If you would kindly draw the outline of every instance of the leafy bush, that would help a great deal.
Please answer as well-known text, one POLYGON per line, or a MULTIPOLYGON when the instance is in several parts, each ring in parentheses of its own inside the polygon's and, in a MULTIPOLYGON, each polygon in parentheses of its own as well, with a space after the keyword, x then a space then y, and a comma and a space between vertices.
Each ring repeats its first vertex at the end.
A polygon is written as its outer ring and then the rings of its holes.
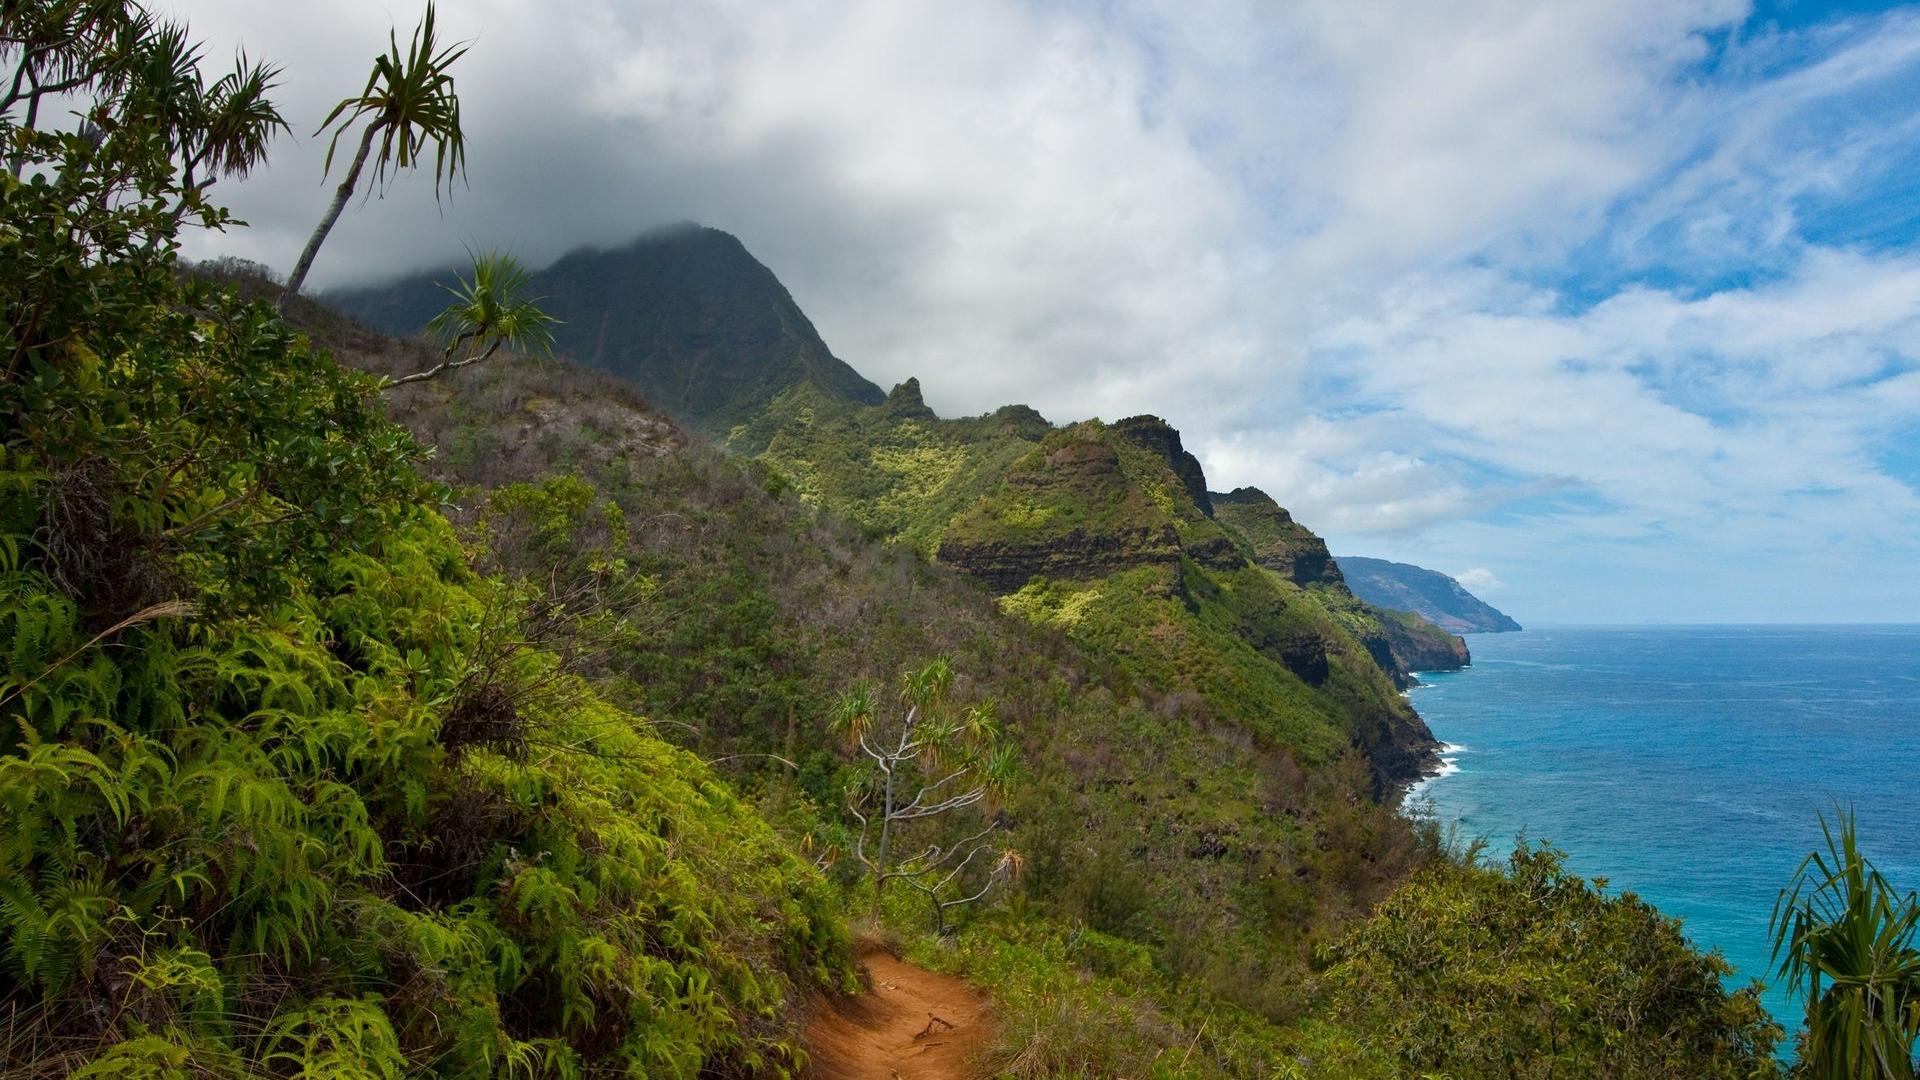
POLYGON ((1717 955, 1695 952, 1677 924, 1631 894, 1611 896, 1565 869, 1558 851, 1520 846, 1505 873, 1479 866, 1447 866, 1423 872, 1389 898, 1375 915, 1328 952, 1329 1018, 1354 1041, 1320 1045, 1321 1067, 1374 1074, 1382 1064, 1395 1073, 1498 1077, 1748 1077, 1774 1073, 1770 1053, 1781 1033, 1760 1004, 1758 985, 1728 994, 1720 982, 1732 970, 1717 955))

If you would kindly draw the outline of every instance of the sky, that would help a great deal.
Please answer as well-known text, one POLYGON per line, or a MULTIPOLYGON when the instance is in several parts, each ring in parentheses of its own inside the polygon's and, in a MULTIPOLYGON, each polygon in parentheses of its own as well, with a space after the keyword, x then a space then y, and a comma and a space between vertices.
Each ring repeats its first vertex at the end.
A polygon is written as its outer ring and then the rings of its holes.
MULTIPOLYGON (((1216 489, 1259 485, 1343 553, 1400 559, 1446 571, 1524 623, 1920 621, 1920 6, 1731 0, 1198 2, 1187 0, 444 0, 441 31, 472 44, 455 69, 469 143, 468 182, 437 203, 430 178, 406 175, 348 212, 318 259, 313 285, 363 284, 456 261, 465 246, 506 248, 535 263, 687 219, 732 231, 783 280, 836 353, 884 387, 912 375, 944 416, 1027 402, 1056 422, 1156 412, 1181 429, 1216 489)), ((277 100, 293 125, 262 174, 214 190, 251 228, 193 239, 188 254, 247 256, 286 270, 327 199, 317 127, 332 102, 357 90, 392 26, 408 33, 422 5, 395 0, 159 0, 222 58, 240 46, 285 65, 277 100)))

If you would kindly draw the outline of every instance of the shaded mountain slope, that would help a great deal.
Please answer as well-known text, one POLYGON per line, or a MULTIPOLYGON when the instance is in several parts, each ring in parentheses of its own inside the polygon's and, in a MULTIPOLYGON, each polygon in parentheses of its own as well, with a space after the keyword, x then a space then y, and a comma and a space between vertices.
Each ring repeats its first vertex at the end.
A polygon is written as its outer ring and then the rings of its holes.
POLYGON ((1414 565, 1345 555, 1337 560, 1352 592, 1375 605, 1393 610, 1413 612, 1439 626, 1456 633, 1517 631, 1522 628, 1515 620, 1477 598, 1449 576, 1414 565))
MULTIPOLYGON (((757 414, 774 396, 798 384, 813 386, 830 396, 874 405, 883 398, 879 389, 833 355, 781 282, 732 235, 712 228, 683 225, 647 234, 617 249, 575 251, 533 275, 528 289, 560 323, 553 329, 559 354, 626 379, 649 400, 692 428, 721 435, 757 414)), ((442 285, 454 281, 454 270, 413 276, 387 285, 330 292, 325 300, 387 333, 404 336, 419 332, 448 301, 442 285)))

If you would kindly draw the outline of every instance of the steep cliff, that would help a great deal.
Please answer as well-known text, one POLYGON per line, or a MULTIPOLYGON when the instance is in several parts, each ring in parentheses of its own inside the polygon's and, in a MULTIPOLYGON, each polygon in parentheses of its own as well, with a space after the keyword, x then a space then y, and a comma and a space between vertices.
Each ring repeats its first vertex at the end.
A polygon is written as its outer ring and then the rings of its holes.
POLYGON ((1414 613, 1380 608, 1353 595, 1323 539, 1293 520, 1290 514, 1259 488, 1244 487, 1211 497, 1217 520, 1238 532, 1250 548, 1252 557, 1261 565, 1315 592, 1329 611, 1360 640, 1377 663, 1403 687, 1412 684, 1415 672, 1457 670, 1471 662, 1466 642, 1414 613))
POLYGON ((1290 514, 1262 490, 1254 487, 1242 487, 1226 494, 1212 493, 1211 498, 1215 517, 1239 532, 1252 547, 1254 558, 1262 565, 1303 586, 1320 584, 1343 586, 1343 580, 1324 540, 1292 519, 1290 514))
POLYGON ((1252 544, 1213 516, 1202 469, 1164 420, 1141 416, 1111 425, 1095 420, 1056 429, 1025 407, 1007 407, 985 416, 947 420, 926 412, 914 385, 904 384, 879 408, 851 405, 803 387, 783 395, 759 418, 735 431, 733 450, 755 456, 816 505, 858 521, 876 536, 899 540, 984 584, 1009 612, 1060 631, 1156 688, 1198 694, 1211 714, 1309 762, 1327 761, 1349 746, 1362 750, 1383 785, 1414 776, 1430 761, 1435 740, 1395 690, 1405 678, 1390 649, 1369 647, 1349 624, 1357 622, 1314 590, 1256 563, 1252 544))

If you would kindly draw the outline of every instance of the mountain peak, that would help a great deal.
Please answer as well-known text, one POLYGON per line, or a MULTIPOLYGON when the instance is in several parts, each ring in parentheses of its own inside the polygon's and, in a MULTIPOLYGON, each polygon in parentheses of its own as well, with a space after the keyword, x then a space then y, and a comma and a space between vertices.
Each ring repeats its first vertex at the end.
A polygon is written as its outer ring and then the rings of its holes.
POLYGON ((1194 502, 1206 516, 1212 517, 1213 513, 1203 469, 1197 458, 1184 448, 1179 431, 1162 418, 1148 413, 1116 421, 1112 426, 1113 431, 1133 444, 1160 456, 1175 473, 1194 502))
MULTIPOLYGON (((872 405, 885 401, 883 391, 833 354, 779 279, 731 233, 687 221, 646 232, 616 248, 574 250, 531 277, 529 290, 560 323, 553 330, 558 353, 629 380, 649 399, 688 426, 718 436, 757 415, 777 394, 806 383, 837 399, 872 405)), ((452 272, 414 276, 385 286, 332 292, 328 299, 379 329, 398 334, 417 333, 446 302, 439 283, 452 280, 452 272)))

